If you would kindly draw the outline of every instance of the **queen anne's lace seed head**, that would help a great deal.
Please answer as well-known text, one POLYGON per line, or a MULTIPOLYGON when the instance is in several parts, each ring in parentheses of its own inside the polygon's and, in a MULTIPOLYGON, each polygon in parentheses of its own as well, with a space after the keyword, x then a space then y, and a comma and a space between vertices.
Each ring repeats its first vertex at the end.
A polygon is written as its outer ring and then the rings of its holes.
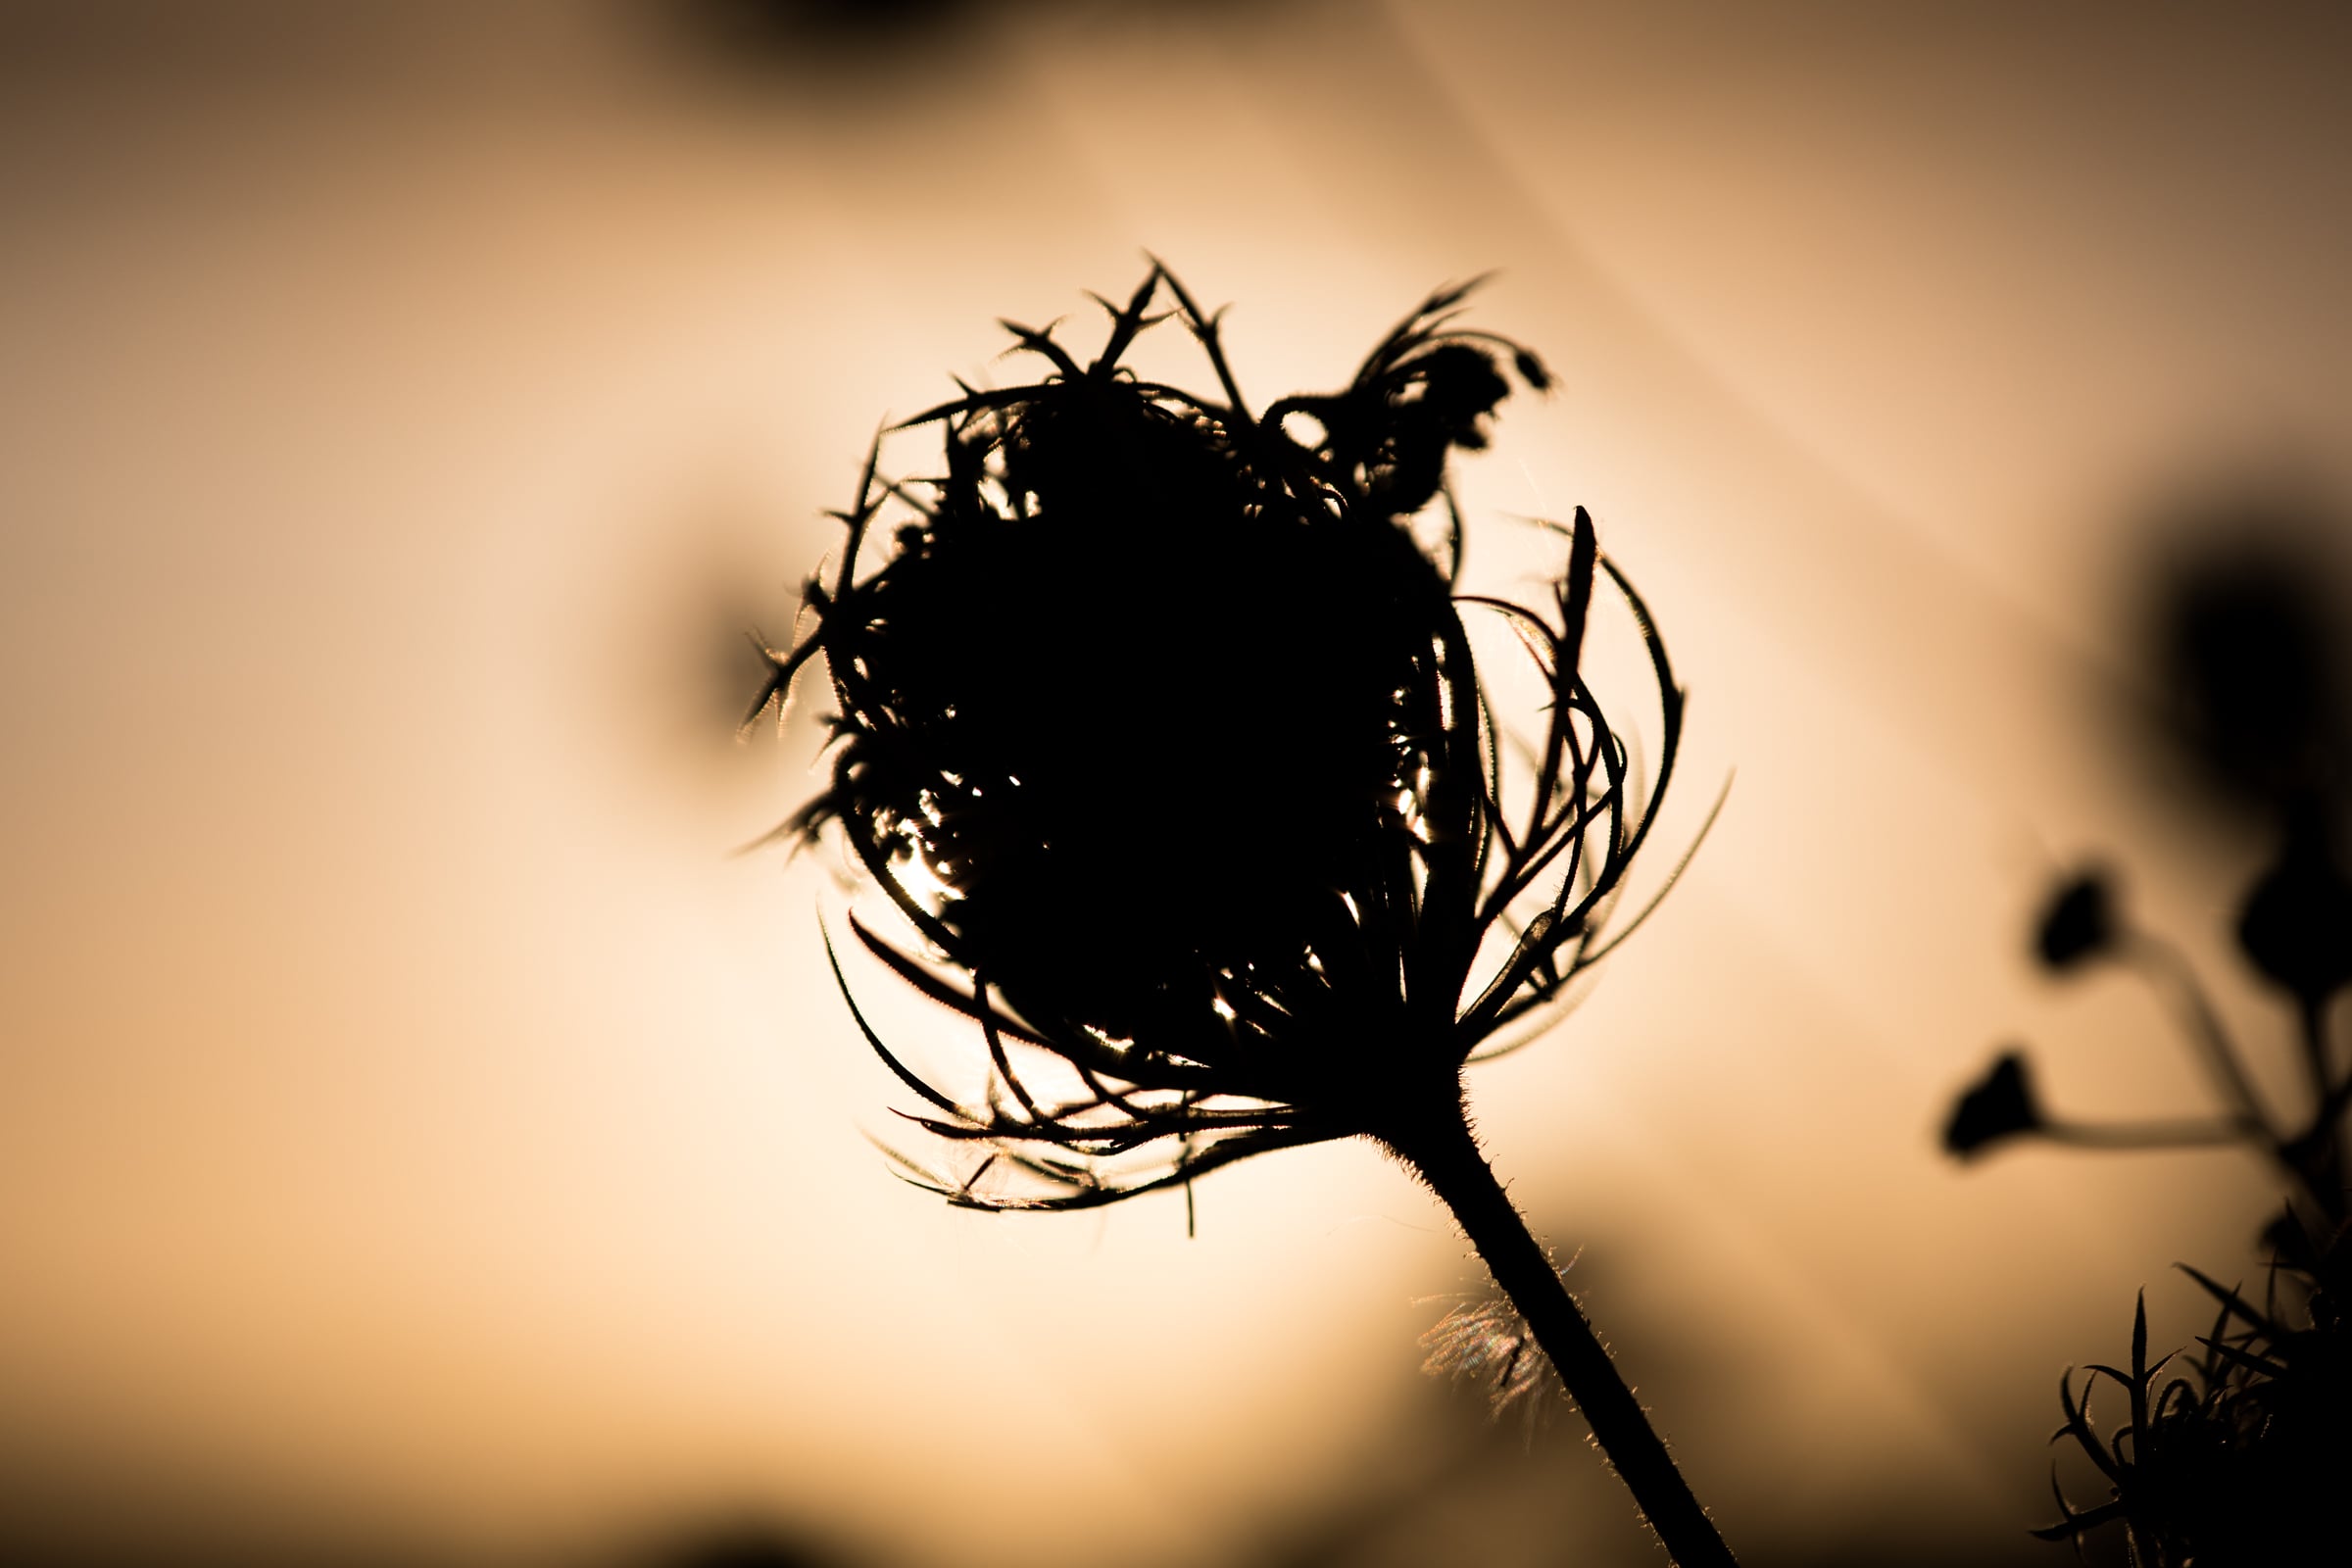
POLYGON ((1210 318, 1156 265, 1083 366, 1050 332, 1007 326, 1049 369, 1036 383, 965 394, 899 427, 941 432, 941 472, 891 480, 869 460, 833 580, 808 585, 814 629, 774 662, 762 708, 821 650, 838 706, 831 784, 786 826, 806 838, 833 823, 922 942, 901 946, 853 916, 855 938, 903 979, 972 1020, 992 1070, 978 1102, 950 1094, 906 1065, 858 1014, 873 1048, 928 1105, 914 1120, 976 1152, 957 1173, 909 1166, 956 1202, 999 1207, 1083 1207, 1180 1181, 1252 1152, 1391 1128, 1432 1095, 1450 1101, 1461 1063, 1499 1030, 1526 1024, 1611 943, 1601 930, 1672 771, 1683 703, 1648 616, 1577 512, 1565 573, 1537 607, 1455 595, 1461 521, 1446 477, 1451 450, 1485 445, 1485 421, 1511 389, 1502 365, 1539 389, 1550 376, 1528 349, 1457 324, 1465 287, 1440 291, 1381 342, 1346 390, 1247 409, 1210 318), (1646 640, 1663 716, 1653 782, 1645 790, 1579 667, 1586 618, 1600 581, 1625 597, 1646 640), (1490 715, 1459 611, 1465 604, 1510 621, 1549 686, 1528 800, 1501 799, 1503 729, 1490 715), (1140 379, 1120 362, 1136 336, 1172 314, 1200 342, 1219 386, 1211 395, 1140 379), (1435 515, 1448 542, 1433 557, 1410 527, 1435 515))

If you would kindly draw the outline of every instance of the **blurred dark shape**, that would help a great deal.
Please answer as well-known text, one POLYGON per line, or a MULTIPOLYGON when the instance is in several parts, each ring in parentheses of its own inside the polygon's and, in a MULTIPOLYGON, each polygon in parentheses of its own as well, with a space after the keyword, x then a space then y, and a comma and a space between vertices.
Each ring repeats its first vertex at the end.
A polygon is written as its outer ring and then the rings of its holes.
POLYGON ((2346 522, 2337 510, 2305 491, 2269 485, 2227 491, 2179 508, 2169 526, 2178 542, 2161 566, 2153 597, 2151 631, 2168 724, 2205 777, 2230 798, 2269 815, 2310 801, 2339 799, 2352 775, 2352 683, 2347 680, 2346 612, 2336 557, 2346 522))
POLYGON ((992 20, 1025 0, 633 0, 646 43, 702 86, 757 104, 814 96, 828 101, 846 89, 868 93, 881 77, 916 74, 929 83, 943 83, 971 62, 992 20))
POLYGON ((825 1548, 778 1525, 758 1518, 727 1519, 683 1532, 635 1561, 638 1568, 849 1568, 853 1563, 865 1561, 825 1548))
POLYGON ((2039 1109, 2024 1054, 2012 1049, 1999 1055, 1984 1077, 1962 1095, 1943 1130, 1943 1148, 1955 1157, 1968 1158, 2000 1141, 2040 1131, 2046 1123, 2039 1109))
POLYGON ((2111 950, 2116 937, 2113 897, 2108 877, 2102 871, 2083 872, 2061 885, 2048 905, 2036 928, 2034 947, 2042 965, 2062 973, 2111 950))
POLYGON ((1017 15, 1045 15, 1072 20, 1178 15, 1226 24, 1243 24, 1277 5, 1281 0, 640 0, 656 37, 681 49, 702 65, 757 81, 843 64, 904 67, 921 62, 949 68, 968 60, 963 50, 989 22, 1017 15))
POLYGON ((2262 973, 2296 996, 2306 1006, 2317 1007, 2352 979, 2352 880, 2347 879, 2330 834, 2309 811, 2299 811, 2289 828, 2280 858, 2252 887, 2238 925, 2238 939, 2249 959, 2262 973))
POLYGON ((906 43, 926 30, 956 24, 985 7, 979 0, 662 0, 662 8, 676 35, 717 59, 751 65, 787 63, 808 49, 887 48, 906 43))

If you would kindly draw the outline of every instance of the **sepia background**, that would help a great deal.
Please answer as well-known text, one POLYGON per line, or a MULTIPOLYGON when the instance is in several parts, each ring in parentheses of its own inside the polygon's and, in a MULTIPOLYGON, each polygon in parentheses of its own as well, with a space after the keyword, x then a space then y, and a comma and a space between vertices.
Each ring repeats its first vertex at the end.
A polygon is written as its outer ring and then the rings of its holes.
MULTIPOLYGON (((1331 387, 1434 285, 1494 270, 1475 320, 1539 347, 1561 384, 1504 406, 1495 448, 1465 469, 1475 577, 1507 588, 1556 564, 1520 517, 1586 507, 1657 612, 1691 698, 1689 751, 1649 888, 1730 780, 1725 811, 1675 894, 1562 1027, 1472 1084, 1482 1134, 1744 1561, 2040 1562, 2059 1369, 2122 1355, 2140 1286, 2161 1346, 2203 1326, 2176 1259, 2243 1276, 2273 1193, 2238 1154, 1942 1156, 1941 1116, 2001 1042, 2032 1039, 2051 1101, 2088 1115, 2195 1109, 2201 1085, 2149 1001, 2118 980, 2054 985, 2028 962, 2029 922, 2055 874, 2092 858, 2120 867, 2135 909, 2188 946, 2284 1083, 2286 1015, 2233 967, 2226 938, 2261 837, 2207 808, 2143 734, 2149 684, 2135 620, 2169 497, 2281 475, 2340 494, 2352 405, 2351 27, 2317 7, 1544 5, 1515 0, 813 5, 642 0, 501 5, 12 3, 0 24, 0 1545, 101 1561, 941 1564, 1636 1564, 1659 1560, 1570 1411, 1530 1432, 1420 1370, 1418 1337, 1484 1278, 1432 1200, 1367 1146, 1250 1162, 1177 1195, 1073 1218, 958 1214, 888 1174, 898 1084, 861 1045, 826 972, 816 921, 856 898, 829 854, 742 853, 813 787, 821 700, 738 742, 756 626, 780 643, 877 426, 1004 370, 1000 316, 1096 333, 1084 289, 1123 295, 1154 253, 1227 318, 1239 376, 1257 397, 1331 387)), ((892 1038, 952 1053, 953 1020, 855 975, 892 1038)))

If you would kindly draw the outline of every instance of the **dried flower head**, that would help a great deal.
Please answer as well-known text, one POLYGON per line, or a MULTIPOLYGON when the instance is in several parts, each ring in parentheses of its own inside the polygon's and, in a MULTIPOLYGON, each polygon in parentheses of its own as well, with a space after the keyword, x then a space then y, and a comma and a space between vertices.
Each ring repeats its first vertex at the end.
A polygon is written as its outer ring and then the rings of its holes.
POLYGON ((1048 369, 1037 382, 965 394, 899 426, 942 432, 942 473, 893 481, 870 459, 832 581, 808 585, 813 630, 774 663, 762 708, 821 650, 839 707, 831 785, 786 825, 805 838, 837 821, 850 847, 925 943, 917 953, 852 919, 857 940, 905 980, 977 1026, 994 1071, 976 1103, 915 1073, 858 1016, 872 1046, 930 1108, 914 1119, 941 1137, 986 1147, 980 1169, 927 1178, 955 1201, 996 1207, 1077 1208, 1154 1189, 1264 1150, 1401 1129, 1435 1097, 1456 1114, 1458 1068, 1499 1030, 1528 1020, 1614 943, 1602 930, 1673 769, 1684 703, 1646 611, 1577 512, 1565 573, 1537 607, 1454 593, 1461 521, 1446 477, 1448 453, 1485 444, 1483 421, 1509 391, 1502 361, 1537 388, 1549 377, 1526 348, 1457 324, 1466 286, 1439 291, 1379 343, 1346 390, 1249 410, 1220 350, 1217 323, 1156 264, 1083 365, 1048 330, 1005 325, 1048 369), (1579 665, 1587 618, 1604 581, 1633 609, 1660 699, 1661 739, 1646 788, 1579 665), (1462 606, 1506 620, 1545 678, 1550 702, 1525 800, 1502 800, 1504 738, 1476 676, 1462 606), (1216 373, 1215 395, 1141 379, 1120 362, 1139 332, 1177 315, 1216 373), (1446 529, 1434 556, 1410 529, 1426 512, 1446 529), (894 549, 861 577, 873 540, 888 526, 894 549))
POLYGON ((1680 1563, 1729 1568, 1733 1556, 1478 1148, 1462 1105, 1461 1067, 1501 1030, 1531 1025, 1641 917, 1605 930, 1675 765, 1684 702, 1648 612, 1577 512, 1564 573, 1536 607, 1456 592, 1463 533, 1446 467, 1511 389, 1501 362, 1539 390, 1549 376, 1528 349, 1458 324, 1465 287, 1441 290, 1380 342, 1345 390, 1249 409, 1220 348, 1217 325, 1156 263, 1085 365, 1048 331, 1005 324, 1048 370, 1032 384, 965 394, 908 422, 943 435, 942 472, 918 481, 885 479, 870 457, 833 581, 808 587, 815 627, 774 665, 756 714, 821 650, 838 704, 832 783, 779 832, 807 839, 832 823, 923 943, 902 947, 852 917, 858 941, 916 990, 970 1019, 986 1046, 981 1092, 959 1096, 909 1067, 849 1003, 871 1047, 930 1108, 911 1119, 975 1154, 958 1175, 907 1169, 956 1203, 998 1208, 1078 1209, 1171 1185, 1263 1151, 1365 1134, 1385 1144, 1450 1209, 1528 1326, 1524 1335, 1486 1319, 1464 1327, 1463 1347, 1512 1346, 1500 1376, 1515 1387, 1534 1336, 1662 1543, 1680 1563), (1654 778, 1645 785, 1582 668, 1587 623, 1603 583, 1631 610, 1661 706, 1654 778), (1462 607, 1500 617, 1543 677, 1542 740, 1521 742, 1496 721, 1476 672, 1462 607), (1214 395, 1142 378, 1121 362, 1138 333, 1179 316, 1216 375, 1214 395), (860 555, 885 530, 895 547, 862 578, 860 555), (1414 524, 1441 526, 1444 543, 1424 549, 1414 524))

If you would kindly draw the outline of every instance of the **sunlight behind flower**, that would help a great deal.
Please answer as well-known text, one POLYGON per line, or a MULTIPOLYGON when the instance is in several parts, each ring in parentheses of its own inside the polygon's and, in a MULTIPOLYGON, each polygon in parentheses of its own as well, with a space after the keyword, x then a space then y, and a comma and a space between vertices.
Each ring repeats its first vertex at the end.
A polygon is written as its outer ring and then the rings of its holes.
MULTIPOLYGON (((877 424, 1004 376, 995 317, 1077 318, 1156 252, 1221 304, 1245 388, 1332 387, 1432 284, 1499 267, 1479 315, 1546 354, 1557 390, 1514 399, 1463 475, 1474 585, 1509 594, 1557 571, 1561 540, 1506 519, 1587 507, 1672 634, 1693 747, 1648 875, 1660 877, 1735 771, 1729 806, 1683 883, 1566 1023, 1475 1081, 1473 1110, 1602 1320, 1642 1324, 1641 1388, 1708 1401, 1676 1449, 1784 1560, 1803 1561, 1821 1522, 1902 1510, 1992 1554, 2043 1506, 2049 1386, 2146 1282, 2155 1336, 2203 1330, 2169 1262, 2230 1255, 2263 1177, 2220 1154, 1944 1166, 1936 1122, 2001 1032, 2066 1044, 2034 1060, 2049 1102, 2169 1115, 2196 1091, 2134 993, 2038 982, 2026 929, 2054 865, 2126 845, 2147 915, 2209 959, 2226 934, 2206 892, 2249 846, 2189 835, 2092 728, 2130 687, 2115 584, 2136 550, 2125 505, 2219 444, 2344 456, 2344 105, 2321 24, 2088 10, 2030 25, 2000 13, 1394 6, 966 8, 954 60, 835 53, 714 75, 618 7, 340 7, 331 24, 275 0, 172 9, 107 0, 10 13, 0 178, 9 195, 0 647, 11 666, 0 1027, 0 1473, 7 1494, 84 1526, 409 1546, 414 1560, 563 1563, 623 1554, 658 1525, 742 1510, 876 1562, 1025 1563, 1042 1518, 1078 1541, 1117 1528, 1138 1565, 1244 1562, 1475 1447, 1414 1370, 1430 1293, 1481 1283, 1427 1200, 1368 1149, 1222 1173, 1130 1213, 1023 1223, 943 1211, 888 1174, 898 1082, 866 1055, 812 936, 840 899, 829 855, 739 857, 814 780, 821 692, 740 746, 731 732, 760 676, 745 629, 781 636, 877 424)), ((1597 1490, 1555 1518, 1533 1482, 1481 1506, 1582 1561, 1646 1560, 1597 1490)), ((858 992, 880 1031, 919 1052, 959 1023, 866 965, 858 992)), ((1524 680, 1508 628, 1472 626, 1482 671, 1524 680)), ((1140 364, 1192 377, 1181 343, 1145 343, 1140 364)), ((2242 1038, 2272 1039, 2261 1000, 2229 1000, 2242 1038)))

